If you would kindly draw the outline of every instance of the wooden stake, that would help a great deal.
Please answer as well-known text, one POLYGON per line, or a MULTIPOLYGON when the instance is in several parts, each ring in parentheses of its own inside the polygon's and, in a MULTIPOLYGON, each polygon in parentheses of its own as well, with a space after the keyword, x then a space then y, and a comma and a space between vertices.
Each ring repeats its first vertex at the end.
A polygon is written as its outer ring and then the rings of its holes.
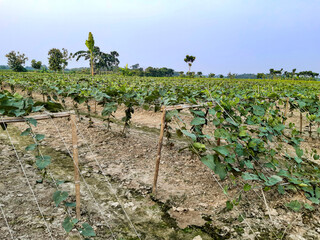
POLYGON ((162 111, 163 111, 162 116, 161 122, 160 135, 158 144, 158 148, 156 162, 154 177, 154 179, 152 191, 153 194, 156 194, 157 183, 159 170, 160 163, 161 157, 161 152, 163 140, 165 124, 166 110, 165 106, 164 108, 163 106, 162 111))
POLYGON ((302 135, 302 129, 303 117, 301 111, 300 113, 300 132, 302 135))
MULTIPOLYGON (((221 144, 221 139, 219 137, 217 140, 217 146, 220 146, 221 144)), ((221 125, 220 125, 216 128, 220 129, 221 127, 221 125)))
POLYGON ((284 115, 286 118, 287 115, 289 103, 289 98, 286 99, 285 111, 284 115))
POLYGON ((76 119, 75 115, 71 115, 70 118, 71 118, 72 138, 73 153, 74 169, 75 188, 76 196, 76 217, 79 221, 80 219, 80 182, 79 171, 78 152, 78 142, 76 125, 76 119))

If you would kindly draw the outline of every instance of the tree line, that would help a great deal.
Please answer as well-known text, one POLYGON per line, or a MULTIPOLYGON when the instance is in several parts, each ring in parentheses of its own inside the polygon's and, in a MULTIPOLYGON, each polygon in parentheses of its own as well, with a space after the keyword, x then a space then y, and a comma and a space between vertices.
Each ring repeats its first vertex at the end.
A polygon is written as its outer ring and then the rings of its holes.
MULTIPOLYGON (((69 63, 73 58, 77 61, 80 59, 89 60, 90 71, 91 75, 104 72, 118 72, 123 75, 128 76, 164 77, 180 76, 181 77, 204 77, 201 71, 196 73, 191 71, 192 65, 196 58, 196 56, 188 55, 183 59, 188 65, 188 72, 184 73, 183 71, 177 72, 170 68, 162 67, 163 68, 148 67, 144 69, 137 63, 128 68, 128 64, 123 68, 119 67, 120 62, 118 58, 120 54, 116 51, 112 51, 109 53, 103 52, 95 43, 92 33, 90 31, 88 38, 85 42, 87 49, 85 50, 81 50, 73 54, 68 52, 68 50, 62 47, 62 50, 55 48, 50 49, 48 53, 49 70, 57 72, 64 72, 69 63)), ((229 72, 226 78, 230 79, 239 78, 277 79, 316 79, 320 74, 310 71, 306 71, 296 72, 296 68, 291 71, 284 71, 283 68, 276 70, 271 68, 268 73, 246 74, 239 75, 229 72)), ((23 53, 12 51, 5 55, 8 59, 8 65, 13 71, 20 72, 24 72, 28 70, 24 67, 25 63, 28 59, 23 53)), ((32 58, 31 65, 33 69, 46 71, 46 67, 41 64, 43 63, 32 58)), ((211 73, 207 76, 210 78, 225 78, 223 74, 218 75, 211 73)), ((5 69, 4 66, 0 69, 5 69)))

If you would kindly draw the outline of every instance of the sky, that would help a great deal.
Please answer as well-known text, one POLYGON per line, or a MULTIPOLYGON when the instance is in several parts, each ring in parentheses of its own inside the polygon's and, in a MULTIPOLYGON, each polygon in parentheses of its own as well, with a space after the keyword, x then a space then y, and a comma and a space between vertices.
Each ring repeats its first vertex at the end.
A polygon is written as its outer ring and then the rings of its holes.
MULTIPOLYGON (((85 42, 91 30, 95 40, 95 45, 105 52, 116 51, 120 54, 120 66, 131 65, 138 63, 145 68, 149 66, 173 68, 177 71, 188 71, 188 67, 184 60, 186 54, 197 57, 191 71, 207 73, 247 73, 268 72, 270 68, 279 69, 283 68, 289 71, 296 67, 297 71, 310 70, 320 73, 320 0, 156 0, 0 0, 0 65, 7 65, 7 59, 4 55, 13 50, 25 53, 29 59, 26 65, 30 66, 31 59, 39 60, 48 65, 48 51, 52 48, 65 48, 73 53, 77 51, 86 49, 85 42)), ((69 63, 68 68, 89 66, 88 62, 74 60, 69 63)))

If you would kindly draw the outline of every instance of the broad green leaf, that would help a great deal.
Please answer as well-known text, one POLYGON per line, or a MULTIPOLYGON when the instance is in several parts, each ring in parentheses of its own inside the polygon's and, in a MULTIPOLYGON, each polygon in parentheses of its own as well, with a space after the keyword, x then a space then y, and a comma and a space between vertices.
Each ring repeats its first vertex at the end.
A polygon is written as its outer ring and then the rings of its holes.
POLYGON ((82 226, 84 227, 79 230, 79 231, 81 234, 82 235, 85 237, 92 237, 96 236, 96 235, 92 227, 87 223, 83 223, 82 226))
POLYGON ((45 135, 41 134, 36 134, 35 139, 38 141, 40 141, 44 139, 45 137, 45 135))
POLYGON ((195 118, 191 121, 191 125, 201 125, 205 124, 206 121, 205 118, 197 117, 195 118))
POLYGON ((220 154, 224 156, 227 156, 229 154, 229 150, 228 145, 226 146, 219 146, 212 148, 213 150, 220 154))
POLYGON ((246 172, 242 174, 242 178, 245 180, 260 180, 258 176, 255 174, 253 174, 246 172))
POLYGON ((216 112, 214 109, 209 109, 208 113, 212 115, 213 116, 215 116, 216 112))
POLYGON ((27 151, 33 151, 37 146, 37 144, 32 144, 28 145, 25 149, 27 151))
POLYGON ((27 128, 26 130, 21 133, 21 136, 26 136, 30 134, 31 132, 31 128, 27 128))
POLYGON ((215 130, 214 135, 216 138, 220 138, 227 139, 230 135, 226 130, 222 128, 219 128, 215 130))
POLYGON ((188 130, 181 130, 181 132, 185 135, 189 137, 194 141, 196 141, 196 135, 187 131, 188 130))
POLYGON ((308 198, 311 202, 318 205, 320 202, 318 198, 314 197, 309 197, 311 198, 308 198))
POLYGON ((218 176, 219 174, 220 179, 223 180, 227 175, 227 170, 225 165, 217 161, 216 164, 214 171, 218 176))
POLYGON ((74 202, 65 202, 65 204, 63 204, 67 207, 76 207, 76 203, 74 202))
POLYGON ((295 150, 298 157, 301 158, 303 155, 303 150, 297 147, 296 146, 295 150))
POLYGON ((213 155, 208 155, 203 157, 202 156, 201 160, 207 167, 213 171, 214 171, 216 164, 215 166, 214 157, 213 155))
POLYGON ((283 195, 284 193, 285 195, 285 190, 283 186, 282 185, 278 185, 278 192, 283 195))
POLYGON ((253 113, 258 116, 264 116, 265 112, 265 109, 263 107, 259 106, 253 106, 253 113))
POLYGON ((27 118, 26 120, 31 124, 35 126, 36 128, 37 124, 37 120, 33 118, 27 118))
POLYGON ((244 161, 244 162, 247 167, 247 168, 252 169, 254 168, 251 162, 247 160, 248 161, 244 161))
POLYGON ((302 159, 297 156, 293 159, 299 164, 303 162, 302 159))
POLYGON ((275 175, 273 175, 267 179, 269 180, 265 182, 265 185, 270 186, 272 186, 284 180, 279 176, 275 175))
POLYGON ((274 129, 279 132, 280 132, 285 129, 285 125, 281 124, 279 124, 275 126, 274 129))
POLYGON ((296 212, 299 212, 301 208, 302 207, 300 202, 296 200, 294 200, 289 203, 285 204, 287 207, 296 212))
POLYGON ((314 209, 312 206, 307 203, 304 203, 304 208, 308 210, 313 211, 314 209))
POLYGON ((58 207, 58 206, 60 203, 68 198, 68 192, 56 191, 53 195, 53 199, 57 207, 58 207))
POLYGON ((63 227, 68 234, 73 228, 78 221, 78 219, 71 219, 70 217, 66 217, 64 220, 64 222, 62 224, 63 227))
POLYGON ((51 161, 51 157, 50 156, 46 156, 47 155, 43 156, 37 156, 36 159, 37 159, 36 162, 37 167, 41 170, 45 168, 49 165, 50 165, 51 161))
POLYGON ((37 107, 32 107, 32 112, 36 112, 40 111, 43 107, 44 106, 35 106, 37 107))
POLYGON ((205 116, 205 113, 202 111, 191 110, 191 112, 198 116, 203 117, 205 116))

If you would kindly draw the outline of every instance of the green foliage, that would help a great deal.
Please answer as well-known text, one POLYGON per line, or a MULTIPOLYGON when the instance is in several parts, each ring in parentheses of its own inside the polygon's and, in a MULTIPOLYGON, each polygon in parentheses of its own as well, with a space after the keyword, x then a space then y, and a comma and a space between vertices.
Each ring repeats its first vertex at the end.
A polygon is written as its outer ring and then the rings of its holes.
MULTIPOLYGON (((244 191, 249 191, 254 185, 269 189, 273 188, 278 190, 279 194, 285 194, 289 191, 303 191, 307 198, 315 204, 320 203, 319 182, 320 173, 318 167, 308 158, 319 159, 319 152, 307 152, 301 144, 304 136, 299 133, 296 125, 284 116, 282 108, 284 102, 289 98, 290 112, 299 109, 307 116, 308 123, 312 123, 313 137, 317 137, 317 125, 320 121, 319 111, 320 107, 319 94, 320 86, 319 82, 311 82, 279 80, 243 80, 213 79, 151 78, 131 76, 127 77, 117 75, 88 77, 87 75, 79 75, 72 78, 58 74, 54 77, 49 74, 37 74, 31 73, 25 74, 8 73, 0 75, 6 84, 26 89, 30 87, 32 91, 47 93, 55 97, 55 101, 62 101, 69 96, 79 105, 94 100, 104 108, 101 114, 111 121, 112 115, 121 105, 126 106, 124 110, 124 121, 126 127, 130 122, 135 108, 143 106, 147 109, 153 108, 158 112, 161 105, 196 104, 201 106, 189 112, 193 115, 189 122, 184 122, 179 111, 168 112, 166 116, 167 124, 174 118, 182 125, 180 129, 175 129, 178 135, 184 135, 189 142, 186 148, 196 154, 204 164, 222 179, 228 177, 242 177, 245 182, 244 191), (217 139, 221 140, 220 146, 216 146, 217 139), (209 132, 210 137, 204 133, 204 129, 209 132), (294 149, 287 153, 287 149, 294 149)), ((41 110, 34 102, 4 91, 0 96, 1 113, 13 116, 26 116, 34 110, 41 110)), ((30 130, 26 130, 22 135, 28 135, 30 130)), ((47 107, 44 102, 39 105, 47 107)))
POLYGON ((189 70, 188 73, 190 73, 191 69, 191 67, 196 58, 196 57, 190 55, 186 55, 185 59, 184 60, 188 65, 189 66, 189 70))
POLYGON ((32 59, 31 63, 31 67, 35 69, 40 70, 41 66, 42 66, 42 62, 41 61, 37 61, 34 59, 32 59))
POLYGON ((82 227, 79 231, 81 234, 82 235, 85 237, 95 237, 96 235, 92 227, 87 223, 83 223, 82 225, 83 229, 82 227))
POLYGON ((301 203, 297 200, 295 200, 291 201, 292 202, 286 204, 287 207, 292 210, 296 212, 299 212, 300 211, 302 207, 301 203))
POLYGON ((56 206, 57 208, 59 204, 63 201, 67 199, 69 195, 68 192, 62 191, 56 191, 53 196, 53 201, 55 202, 56 206))
POLYGON ((78 219, 71 219, 70 217, 66 217, 64 220, 64 222, 62 224, 63 227, 68 234, 74 227, 75 225, 76 224, 78 223, 78 219))
POLYGON ((53 71, 61 71, 62 69, 63 60, 63 56, 62 52, 59 49, 53 48, 48 52, 49 58, 49 69, 53 71))
POLYGON ((37 156, 36 159, 36 163, 37 167, 41 170, 45 168, 49 165, 50 165, 51 161, 51 157, 49 156, 37 156))
POLYGON ((10 68, 11 69, 16 72, 26 72, 27 70, 23 67, 25 64, 26 60, 28 60, 28 58, 24 55, 26 54, 21 54, 18 52, 12 51, 5 55, 8 59, 8 65, 10 68))

